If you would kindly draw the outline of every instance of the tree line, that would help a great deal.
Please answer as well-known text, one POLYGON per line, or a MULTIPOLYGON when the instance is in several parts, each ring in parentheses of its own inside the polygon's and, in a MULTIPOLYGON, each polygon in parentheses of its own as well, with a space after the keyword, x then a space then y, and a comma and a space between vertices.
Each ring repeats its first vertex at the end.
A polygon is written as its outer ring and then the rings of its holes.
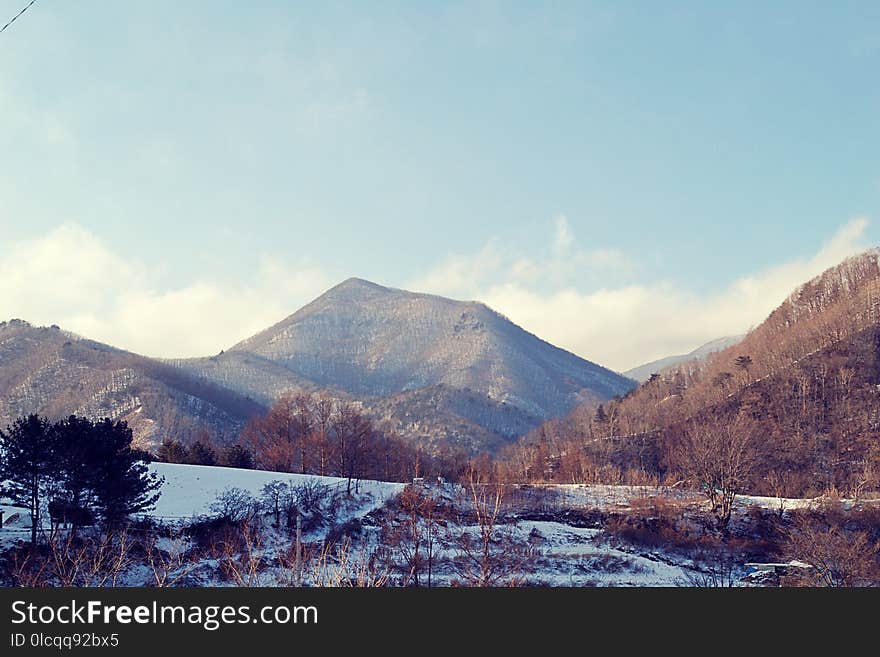
POLYGON ((106 419, 96 421, 74 416, 53 423, 37 414, 16 419, 6 430, 0 430, 0 493, 28 510, 31 522, 31 546, 35 548, 47 513, 52 524, 69 525, 74 536, 78 527, 101 521, 106 527, 115 527, 130 515, 151 509, 158 498, 162 479, 147 469, 152 456, 146 452, 132 447, 132 433, 125 422, 116 422, 106 419))
POLYGON ((353 481, 368 479, 405 482, 420 477, 441 475, 448 478, 456 478, 467 469, 467 454, 452 449, 430 451, 400 437, 392 431, 384 430, 363 414, 356 404, 337 400, 320 394, 288 393, 281 396, 265 414, 251 418, 235 444, 219 446, 207 431, 201 431, 189 445, 173 438, 166 438, 157 450, 156 459, 165 462, 261 469, 271 471, 341 477, 347 479, 349 491, 353 481))

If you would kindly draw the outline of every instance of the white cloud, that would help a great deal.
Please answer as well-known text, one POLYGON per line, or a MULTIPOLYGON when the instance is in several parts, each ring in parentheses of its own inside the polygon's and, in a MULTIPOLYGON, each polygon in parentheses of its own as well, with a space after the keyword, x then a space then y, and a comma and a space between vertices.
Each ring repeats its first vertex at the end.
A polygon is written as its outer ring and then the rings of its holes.
MULTIPOLYGON (((557 221, 549 257, 543 261, 514 257, 494 259, 488 266, 480 262, 483 253, 452 258, 413 284, 422 290, 462 297, 457 286, 464 280, 468 298, 477 298, 544 339, 604 365, 623 370, 663 356, 686 352, 712 339, 743 332, 760 322, 800 284, 866 247, 862 239, 868 224, 867 219, 854 219, 841 228, 814 256, 795 260, 738 279, 717 294, 699 295, 666 283, 608 285, 586 291, 577 280, 596 280, 596 272, 604 272, 612 279, 629 266, 623 255, 613 251, 587 251, 578 249, 567 222, 561 217, 557 221)), ((493 253, 503 253, 494 241, 493 253)))
POLYGON ((490 239, 478 253, 450 255, 441 264, 405 285, 408 289, 430 292, 458 298, 484 300, 486 290, 499 283, 517 283, 536 292, 546 293, 557 290, 573 279, 590 282, 615 280, 631 275, 634 266, 623 253, 614 249, 585 249, 578 245, 567 218, 561 214, 553 220, 552 240, 549 245, 531 244, 528 256, 502 243, 497 239, 490 239))
POLYGON ((212 354, 278 321, 326 289, 330 282, 320 270, 307 266, 292 268, 277 260, 264 258, 254 279, 230 287, 213 281, 198 281, 172 290, 158 290, 152 282, 151 272, 127 259, 92 234, 75 224, 67 224, 52 231, 43 238, 17 243, 8 250, 0 262, 0 319, 21 318, 36 324, 56 324, 87 337, 151 356, 178 357, 212 354))
MULTIPOLYGON (((471 255, 452 256, 420 278, 406 285, 407 289, 451 296, 461 299, 477 299, 483 290, 482 282, 495 276, 506 265, 510 254, 503 253, 495 240, 489 240, 480 251, 471 255)), ((510 265, 511 269, 520 275, 527 276, 532 263, 527 260, 519 260, 510 265)))

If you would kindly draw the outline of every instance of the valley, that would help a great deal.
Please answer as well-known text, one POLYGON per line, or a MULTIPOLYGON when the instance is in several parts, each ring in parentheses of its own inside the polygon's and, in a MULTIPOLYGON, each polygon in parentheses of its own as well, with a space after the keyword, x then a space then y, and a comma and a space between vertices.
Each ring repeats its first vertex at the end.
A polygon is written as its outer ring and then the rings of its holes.
MULTIPOLYGON (((6 421, 32 413, 61 418, 76 415, 122 421, 163 486, 154 507, 131 520, 148 541, 137 549, 147 557, 112 575, 127 584, 221 585, 410 586, 715 586, 864 585, 878 582, 880 490, 880 425, 876 411, 880 371, 880 251, 872 250, 846 260, 796 289, 766 320, 743 337, 717 339, 689 355, 658 361, 632 371, 641 384, 544 342, 483 305, 397 290, 356 279, 348 279, 278 324, 212 357, 160 361, 139 356, 65 332, 16 320, 0 324, 0 408, 6 421)), ((7 503, 2 535, 7 560, 17 558, 27 515, 7 503)), ((129 540, 115 535, 102 545, 97 527, 76 530, 88 549, 121 549, 129 540)), ((24 583, 34 572, 17 570, 10 583, 24 583)), ((66 569, 61 569, 42 584, 59 583, 66 569)), ((53 526, 48 541, 64 538, 53 526)))

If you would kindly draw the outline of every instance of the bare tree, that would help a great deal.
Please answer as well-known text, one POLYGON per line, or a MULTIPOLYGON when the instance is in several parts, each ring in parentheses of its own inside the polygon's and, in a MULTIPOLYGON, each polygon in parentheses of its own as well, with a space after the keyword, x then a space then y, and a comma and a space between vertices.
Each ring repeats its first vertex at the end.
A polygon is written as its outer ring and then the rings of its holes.
POLYGON ((72 587, 98 587, 119 585, 120 579, 133 564, 131 552, 133 542, 127 530, 121 529, 116 531, 98 532, 89 535, 75 536, 72 532, 65 535, 57 535, 47 539, 46 574, 48 583, 53 586, 72 587))
POLYGON ((347 479, 346 493, 350 495, 352 480, 361 476, 362 461, 367 451, 367 444, 373 435, 373 428, 370 422, 353 406, 346 404, 341 404, 337 410, 333 426, 333 431, 335 436, 339 475, 347 479))
POLYGON ((313 585, 323 587, 365 588, 384 587, 389 583, 390 572, 378 555, 364 546, 359 550, 354 550, 349 536, 334 544, 325 544, 322 550, 309 561, 309 580, 313 585))
POLYGON ((273 514, 275 528, 280 527, 280 519, 283 501, 290 491, 290 485, 286 482, 279 480, 273 480, 264 485, 261 490, 261 501, 264 507, 273 514))
POLYGON ((286 587, 299 587, 305 584, 313 563, 316 558, 314 547, 303 544, 300 538, 291 543, 288 549, 280 551, 277 556, 279 567, 276 571, 275 577, 279 584, 286 587))
POLYGON ((209 508, 211 512, 232 522, 238 522, 242 521, 252 514, 256 508, 258 503, 248 491, 244 489, 236 487, 228 487, 223 490, 211 504, 209 508))
POLYGON ((262 529, 257 515, 251 515, 240 523, 240 530, 239 541, 228 540, 215 547, 215 552, 220 554, 220 569, 236 586, 243 587, 261 586, 264 582, 263 572, 264 558, 262 529))
POLYGON ((295 407, 296 430, 299 448, 299 472, 306 475, 308 468, 308 457, 309 447, 308 443, 313 431, 314 418, 313 401, 311 395, 301 393, 294 396, 293 402, 295 407))
POLYGON ((330 440, 334 405, 331 399, 321 395, 315 402, 314 411, 313 442, 318 453, 318 474, 322 476, 328 475, 333 452, 330 440))
POLYGON ((176 532, 164 541, 164 547, 159 546, 159 536, 153 535, 146 542, 144 559, 150 570, 153 585, 157 587, 174 587, 184 581, 198 565, 198 561, 189 549, 189 542, 180 532, 176 532))
POLYGON ((459 528, 452 536, 450 541, 458 555, 454 561, 458 573, 465 584, 482 587, 519 584, 524 578, 526 565, 532 556, 530 548, 517 542, 509 529, 500 525, 501 515, 504 508, 506 490, 504 484, 495 480, 490 470, 478 468, 472 465, 468 472, 464 485, 466 490, 467 503, 476 521, 475 533, 466 528, 459 528))
POLYGON ((749 419, 744 416, 740 416, 731 422, 693 422, 684 433, 673 458, 681 471, 708 496, 713 511, 717 514, 719 527, 726 528, 729 523, 736 495, 740 493, 750 481, 757 459, 758 453, 754 429, 749 419))
POLYGON ((777 509, 779 517, 783 517, 785 510, 786 499, 788 491, 788 475, 784 470, 778 469, 773 469, 767 474, 766 481, 771 490, 773 495, 777 498, 777 509))
POLYGON ((383 544, 391 548, 402 560, 405 568, 404 585, 420 586, 422 570, 427 570, 427 583, 430 588, 432 582, 439 504, 431 493, 419 487, 410 485, 396 499, 396 505, 400 512, 400 516, 392 519, 384 526, 382 534, 383 544))
POLYGON ((880 552, 880 545, 872 541, 865 531, 848 531, 842 524, 827 516, 820 518, 804 515, 797 518, 787 537, 787 551, 793 558, 810 566, 801 580, 808 584, 831 587, 877 586, 880 582, 877 559, 880 552))
POLYGON ((27 550, 13 549, 8 557, 10 561, 8 572, 8 583, 13 586, 32 588, 49 586, 46 560, 38 557, 35 550, 27 550))
POLYGON ((273 405, 265 416, 256 417, 249 421, 242 434, 243 441, 252 449, 260 466, 275 471, 294 472, 300 424, 297 415, 297 403, 294 394, 284 393, 273 405))
POLYGON ((693 560, 694 565, 693 569, 687 570, 684 579, 678 583, 682 586, 704 588, 732 588, 736 586, 738 581, 738 561, 732 553, 725 549, 717 548, 717 549, 704 551, 697 555, 693 560))

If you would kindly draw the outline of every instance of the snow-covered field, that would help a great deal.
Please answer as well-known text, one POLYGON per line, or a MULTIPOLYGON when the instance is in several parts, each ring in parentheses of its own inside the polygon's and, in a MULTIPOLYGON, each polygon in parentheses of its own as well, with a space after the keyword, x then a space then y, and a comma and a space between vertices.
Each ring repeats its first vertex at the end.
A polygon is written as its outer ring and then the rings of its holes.
POLYGON ((0 510, 3 513, 4 523, 3 529, 9 531, 26 529, 30 527, 30 523, 27 509, 11 506, 7 504, 0 503, 0 510))
MULTIPOLYGON (((552 484, 542 487, 556 492, 561 496, 560 503, 571 508, 593 508, 605 510, 624 509, 629 508, 635 500, 657 497, 685 502, 699 502, 707 498, 696 491, 674 487, 589 484, 552 484)), ((787 498, 747 495, 737 495, 736 502, 741 507, 755 506, 765 509, 777 510, 781 507, 787 511, 814 507, 821 504, 825 498, 787 498)), ((848 499, 840 499, 845 506, 851 506, 856 501, 848 499)))
POLYGON ((685 500, 698 499, 698 494, 690 491, 665 487, 619 485, 590 484, 555 484, 546 486, 561 496, 560 504, 572 508, 594 508, 604 510, 624 509, 630 507, 633 500, 646 498, 654 496, 685 500))
MULTIPOLYGON (((525 580, 532 585, 564 587, 572 586, 657 587, 679 586, 686 581, 688 570, 684 565, 675 565, 661 555, 627 550, 612 545, 604 529, 577 527, 557 521, 539 520, 518 520, 513 524, 504 526, 516 540, 530 543, 535 551, 534 562, 526 569, 525 580)), ((479 533, 479 527, 473 526, 461 528, 476 537, 479 533)), ((442 549, 437 552, 447 558, 454 557, 454 550, 442 549)), ((437 581, 449 583, 448 572, 446 577, 440 576, 437 581)))
POLYGON ((534 578, 552 586, 676 586, 685 581, 687 571, 683 567, 670 564, 653 555, 628 552, 610 545, 604 532, 599 529, 579 528, 552 521, 519 521, 515 530, 524 537, 531 537, 541 554, 538 571, 534 578))
MULTIPOLYGON (((232 487, 244 489, 256 498, 260 497, 261 488, 269 482, 279 480, 295 486, 308 482, 314 482, 327 486, 332 490, 345 491, 348 480, 340 478, 221 467, 162 463, 152 463, 150 469, 164 478, 161 495, 154 509, 146 514, 166 523, 184 522, 200 516, 210 515, 211 504, 223 490, 232 487)), ((356 492, 353 505, 349 506, 344 520, 361 517, 381 506, 405 487, 400 483, 352 480, 352 493, 356 492)), ((0 499, 0 507, 4 512, 4 525, 0 530, 0 546, 8 545, 18 539, 26 539, 30 529, 30 521, 27 509, 11 506, 0 499)), ((44 524, 48 528, 48 518, 44 516, 44 524)))
MULTIPOLYGON (((616 519, 630 511, 644 513, 646 499, 665 498, 683 513, 693 514, 706 505, 704 495, 674 487, 591 485, 549 485, 524 487, 512 497, 510 511, 499 530, 516 544, 529 546, 531 563, 523 573, 528 584, 559 586, 676 586, 687 582, 699 566, 682 552, 662 546, 646 548, 624 539, 590 514, 597 509, 616 519)), ((325 486, 330 498, 340 501, 328 519, 303 532, 303 539, 316 551, 339 540, 327 538, 340 531, 352 531, 351 554, 375 554, 388 549, 380 537, 390 525, 382 523, 401 521, 392 508, 385 508, 388 502, 405 489, 405 484, 365 480, 351 482, 351 496, 344 495, 348 482, 341 478, 206 466, 156 463, 149 467, 165 480, 155 509, 148 514, 167 525, 181 526, 213 514, 210 506, 226 488, 243 489, 258 499, 265 484, 279 480, 295 487, 308 482, 325 486)), ((446 585, 456 582, 457 534, 479 534, 479 527, 458 524, 449 518, 438 532, 435 584, 446 585)), ((291 548, 291 527, 264 524, 259 556, 265 565, 257 581, 267 585, 278 585, 279 557, 291 548)), ((768 497, 742 496, 738 498, 737 516, 748 522, 748 507, 790 511, 819 504, 822 499, 783 499, 768 497)), ((26 510, 0 502, 7 521, 0 531, 0 548, 29 539, 29 518, 26 510)), ((234 585, 219 575, 217 557, 200 557, 199 566, 192 576, 199 585, 234 585)), ((452 506, 456 513, 468 509, 468 494, 456 485, 425 488, 452 506)), ((149 580, 149 573, 135 572, 125 581, 137 585, 149 580)), ((740 566, 740 576, 748 570, 743 562, 740 566)), ((172 539, 161 538, 160 546, 172 539)), ((194 545, 188 538, 183 544, 194 545)))
MULTIPOLYGON (((296 486, 306 482, 317 482, 331 488, 344 491, 347 483, 346 479, 339 478, 220 467, 161 463, 153 463, 150 468, 165 479, 157 505, 149 515, 165 521, 182 520, 210 513, 210 505, 224 489, 231 487, 242 488, 258 498, 263 486, 272 481, 279 480, 296 486)), ((402 483, 366 481, 352 482, 352 492, 357 485, 357 493, 369 501, 360 508, 358 515, 362 515, 380 506, 403 489, 402 483)))

